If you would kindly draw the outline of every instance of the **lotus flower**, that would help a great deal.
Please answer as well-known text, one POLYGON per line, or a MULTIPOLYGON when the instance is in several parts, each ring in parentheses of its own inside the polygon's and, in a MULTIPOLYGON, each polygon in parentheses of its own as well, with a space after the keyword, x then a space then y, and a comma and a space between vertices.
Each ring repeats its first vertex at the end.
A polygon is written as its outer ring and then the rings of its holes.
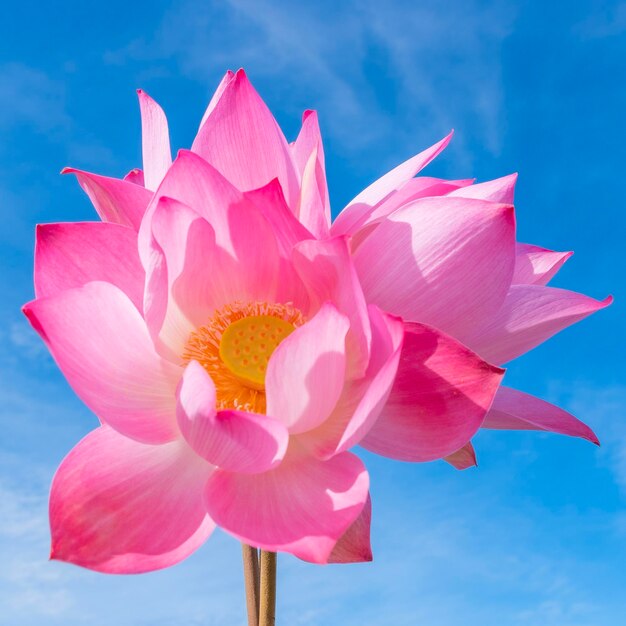
MULTIPOLYGON (((287 551, 312 562, 363 560, 370 558, 368 475, 361 461, 348 451, 371 430, 394 384, 404 340, 411 348, 411 366, 420 381, 420 397, 409 394, 415 413, 448 410, 450 424, 432 423, 429 434, 432 457, 457 450, 475 432, 491 403, 503 373, 450 338, 429 326, 413 322, 405 333, 402 321, 365 302, 345 237, 317 240, 293 215, 276 180, 255 191, 241 192, 194 152, 180 152, 143 215, 138 232, 113 222, 47 225, 38 228, 35 269, 36 300, 25 306, 26 314, 47 345, 73 389, 103 422, 67 456, 54 478, 51 495, 52 556, 104 572, 137 572, 168 566, 190 554, 217 524, 242 541, 271 551, 287 551)), ((416 380, 399 382, 412 388, 416 380)))
MULTIPOLYGON (((400 460, 425 461, 443 457, 461 470, 476 463, 471 442, 451 454, 446 438, 432 437, 433 422, 439 423, 444 431, 462 415, 446 405, 441 412, 415 413, 412 409, 427 386, 418 385, 411 365, 425 355, 413 354, 412 322, 425 323, 447 333, 491 363, 501 365, 523 354, 559 331, 611 303, 611 297, 599 301, 577 293, 545 286, 572 254, 516 242, 513 203, 516 174, 476 185, 472 179, 450 180, 415 176, 447 147, 452 134, 395 168, 357 195, 331 224, 322 142, 316 112, 306 110, 297 140, 289 146, 273 117, 242 71, 226 73, 203 117, 192 149, 241 189, 252 189, 277 178, 293 214, 314 237, 321 239, 346 237, 366 300, 405 320, 406 335, 398 380, 380 420, 361 444, 374 451, 400 460)), ((139 92, 142 121, 144 171, 134 170, 122 181, 73 170, 104 220, 137 226, 152 196, 150 190, 157 190, 171 163, 167 122, 162 109, 143 92, 139 92)), ((581 437, 597 443, 596 435, 584 424, 560 408, 517 390, 500 387, 490 411, 480 425, 485 428, 543 430, 581 437)))
POLYGON ((594 439, 592 431, 565 412, 517 391, 497 391, 504 371, 498 366, 604 304, 585 297, 542 286, 566 256, 515 243, 511 177, 485 184, 412 177, 447 145, 448 138, 392 171, 363 192, 331 224, 322 146, 316 114, 307 111, 297 141, 288 144, 271 114, 242 72, 227 74, 209 106, 190 151, 181 151, 172 163, 166 118, 157 104, 141 91, 144 167, 121 180, 73 170, 104 223, 58 224, 38 228, 35 270, 36 299, 24 309, 77 394, 103 422, 66 457, 53 481, 51 498, 52 556, 104 572, 140 572, 168 566, 187 556, 207 538, 216 524, 242 541, 272 551, 282 550, 316 563, 370 560, 368 475, 362 463, 348 450, 358 443, 383 455, 410 461, 444 459, 461 469, 476 462, 470 440, 480 427, 545 429, 594 439))

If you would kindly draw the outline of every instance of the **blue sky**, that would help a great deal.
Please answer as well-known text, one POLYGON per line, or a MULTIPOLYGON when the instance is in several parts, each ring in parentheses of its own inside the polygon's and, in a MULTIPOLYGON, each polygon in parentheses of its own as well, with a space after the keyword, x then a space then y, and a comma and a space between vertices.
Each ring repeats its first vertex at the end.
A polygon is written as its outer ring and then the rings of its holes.
POLYGON ((220 532, 187 561, 166 571, 135 577, 111 577, 48 561, 47 491, 54 469, 74 443, 97 424, 94 416, 76 399, 18 310, 32 295, 32 249, 35 223, 95 219, 89 201, 72 178, 57 175, 66 164, 118 177, 140 163, 140 130, 135 88, 144 88, 167 109, 174 147, 189 147, 208 98, 226 69, 244 66, 291 139, 296 135, 302 109, 318 108, 325 139, 331 196, 335 212, 377 175, 456 128, 456 139, 428 174, 484 180, 517 171, 520 175, 516 200, 520 240, 576 253, 553 283, 601 298, 611 292, 617 299, 611 308, 567 331, 510 365, 506 383, 563 405, 593 426, 603 444, 599 449, 585 442, 544 434, 486 432, 476 438, 480 467, 460 473, 441 463, 410 465, 365 456, 372 475, 374 563, 363 565, 319 568, 282 556, 279 568, 279 624, 474 626, 615 626, 626 613, 626 385, 624 367, 626 282, 621 254, 626 227, 623 186, 626 91, 626 4, 581 0, 571 3, 455 1, 280 3, 263 0, 12 3, 9 18, 0 22, 0 281, 0 429, 0 623, 12 626, 71 624, 152 626, 244 624, 239 546, 220 532))

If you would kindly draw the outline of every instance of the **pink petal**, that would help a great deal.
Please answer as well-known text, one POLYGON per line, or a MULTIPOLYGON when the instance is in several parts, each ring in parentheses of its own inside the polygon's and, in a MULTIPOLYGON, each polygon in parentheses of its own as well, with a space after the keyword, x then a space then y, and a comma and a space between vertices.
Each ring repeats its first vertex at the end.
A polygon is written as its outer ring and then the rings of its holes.
POLYGON ((186 558, 208 538, 214 527, 205 510, 202 491, 212 468, 194 454, 180 441, 155 446, 136 442, 121 435, 106 426, 102 426, 89 434, 68 454, 55 474, 50 495, 50 517, 52 540, 51 558, 72 563, 100 572, 120 574, 140 573, 168 567, 186 558))
POLYGON ((341 236, 333 239, 323 241, 311 240, 304 241, 294 246, 293 261, 296 270, 309 291, 311 311, 314 311, 327 301, 333 302, 340 312, 346 315, 350 321, 350 328, 347 339, 348 373, 349 378, 363 376, 369 361, 371 337, 366 301, 351 256, 347 240, 341 236))
POLYGON ((152 196, 152 192, 141 186, 128 181, 98 175, 71 168, 65 168, 62 173, 71 173, 75 174, 80 185, 90 198, 98 214, 103 221, 120 224, 138 230, 143 216, 152 196))
POLYGON ((278 246, 271 226, 253 205, 243 204, 223 208, 228 231, 222 234, 222 239, 228 248, 218 245, 216 234, 207 221, 190 208, 175 200, 161 197, 150 218, 151 234, 144 252, 147 275, 145 309, 148 326, 161 354, 171 359, 180 356, 191 330, 206 323, 215 310, 234 302, 274 302, 281 276, 278 246))
POLYGON ((199 156, 191 152, 181 150, 160 185, 147 211, 139 232, 139 251, 143 262, 149 251, 148 242, 150 238, 152 216, 161 197, 169 197, 185 204, 208 221, 216 232, 221 245, 229 250, 230 244, 229 236, 228 207, 243 203, 243 195, 214 168, 199 156))
POLYGON ((284 190, 290 206, 295 206, 299 190, 298 181, 287 143, 272 114, 248 80, 243 70, 239 70, 226 85, 220 97, 197 134, 192 146, 192 151, 200 155, 215 167, 232 183, 241 190, 250 190, 263 186, 274 178, 278 178, 284 190))
POLYGON ((329 199, 325 173, 316 149, 311 154, 302 175, 298 215, 301 222, 306 228, 318 238, 328 238, 331 220, 329 199))
POLYGON ((127 173, 122 180, 129 182, 145 187, 144 173, 141 169, 135 168, 127 173))
POLYGON ((338 540, 359 516, 368 498, 369 478, 364 466, 358 458, 350 453, 343 453, 327 461, 322 461, 291 450, 276 469, 259 474, 245 475, 218 470, 209 478, 205 494, 208 513, 219 526, 243 542, 268 550, 289 552, 305 560, 317 563, 327 562, 338 540))
MULTIPOLYGON (((459 470, 464 470, 477 465, 476 454, 473 446, 471 442, 468 442, 467 444, 455 452, 443 458, 445 461, 454 467, 459 470)), ((499 388, 501 391, 502 387, 499 388)))
POLYGON ((302 435, 298 439, 304 446, 320 458, 327 459, 356 445, 367 434, 378 418, 387 400, 397 373, 404 333, 404 326, 401 320, 385 314, 371 304, 368 308, 372 330, 372 343, 371 358, 364 377, 347 383, 333 413, 317 428, 302 435))
MULTIPOLYGON (((146 278, 144 298, 144 314, 150 334, 159 353, 173 362, 180 363, 182 353, 190 334, 196 327, 172 293, 174 284, 184 270, 188 251, 188 242, 191 238, 200 239, 207 245, 214 244, 214 235, 210 225, 196 213, 178 201, 161 196, 150 219, 151 232, 149 242, 150 253, 146 256, 146 278)), ((202 284, 197 284, 195 288, 200 289, 202 284)))
POLYGON ((537 285, 513 285, 500 309, 496 314, 482 320, 482 324, 478 324, 473 332, 464 338, 465 343, 488 361, 500 364, 508 362, 533 348, 568 326, 609 305, 613 301, 610 296, 603 301, 598 301, 587 296, 570 291, 537 285))
POLYGON ((343 390, 346 364, 345 338, 349 327, 349 320, 330 303, 322 306, 315 316, 284 339, 275 350, 269 361, 265 381, 267 404, 267 414, 280 419, 287 427, 290 433, 300 433, 315 428, 330 415, 343 390))
POLYGON ((84 222, 38 225, 35 253, 35 291, 38 298, 55 295, 64 290, 79 287, 91 281, 102 281, 110 283, 121 289, 141 312, 145 274, 140 262, 137 250, 137 236, 135 231, 117 224, 84 222))
MULTIPOLYGON (((241 204, 224 211, 229 230, 226 234, 213 231, 203 219, 191 221, 183 249, 185 253, 184 267, 172 285, 172 296, 190 321, 196 326, 206 323, 207 318, 217 309, 234 302, 277 302, 276 295, 283 278, 281 260, 274 231, 269 223, 253 205, 241 204), (224 245, 219 244, 220 234, 224 245)), ((164 238, 166 229, 161 231, 164 238)), ((172 242, 172 247, 179 244, 172 242)))
POLYGON ((199 130, 203 126, 207 119, 211 114, 215 107, 219 101, 226 87, 231 81, 234 78, 235 74, 232 70, 228 70, 225 74, 212 97, 200 123, 199 130))
POLYGON ((209 375, 199 363, 191 361, 185 370, 177 391, 178 402, 177 409, 178 424, 186 440, 196 453, 214 465, 229 471, 247 473, 255 473, 267 471, 280 463, 286 451, 289 439, 288 432, 282 423, 265 415, 260 415, 234 410, 216 410, 216 392, 214 384, 209 375))
POLYGON ((167 119, 161 107, 149 96, 143 90, 138 90, 142 124, 142 147, 145 187, 151 190, 157 189, 172 162, 167 119))
POLYGON ((370 212, 364 213, 361 220, 351 229, 352 233, 370 224, 378 222, 399 208, 415 200, 426 197, 432 197, 446 195, 452 191, 473 184, 473 179, 453 181, 427 177, 412 178, 402 187, 383 201, 373 207, 370 212))
POLYGON ((261 188, 244 193, 245 198, 251 201, 272 226, 282 255, 290 259, 292 249, 298 242, 314 238, 313 234, 297 219, 287 204, 278 179, 274 179, 269 183, 261 188))
POLYGON ((538 398, 507 387, 500 387, 497 393, 493 404, 483 423, 483 428, 492 429, 521 430, 542 430, 582 438, 599 445, 599 441, 593 431, 585 424, 564 410, 538 398))
POLYGON ((303 115, 301 129, 295 141, 290 147, 291 152, 297 171, 301 176, 311 155, 315 149, 322 168, 325 168, 325 159, 317 112, 313 110, 306 110, 303 115))
POLYGON ((328 563, 346 563, 369 562, 373 560, 370 538, 370 533, 372 509, 370 496, 369 495, 360 515, 352 524, 336 544, 328 560, 328 563))
POLYGON ((442 152, 451 140, 453 132, 436 144, 404 162, 377 180, 355 197, 341 212, 333 224, 331 231, 333 236, 351 233, 355 230, 354 226, 361 222, 364 214, 369 213, 370 209, 398 190, 442 152))
POLYGON ((557 252, 538 247, 533 245, 518 243, 516 245, 516 260, 515 269, 513 277, 513 284, 536 284, 543 285, 547 284, 569 258, 572 256, 573 252, 557 252))
POLYGON ((302 127, 297 139, 290 147, 296 168, 301 177, 301 191, 298 209, 297 213, 302 224, 318 238, 324 238, 328 237, 330 225, 330 206, 325 171, 325 160, 317 113, 309 110, 304 113, 302 127))
POLYGON ((275 297, 277 302, 292 302, 297 309, 308 310, 310 305, 307 289, 292 263, 292 252, 295 245, 301 241, 314 238, 313 236, 301 223, 286 204, 280 184, 276 178, 266 186, 244 194, 246 199, 251 201, 270 225, 278 246, 280 271, 280 276, 275 297))
POLYGON ((177 436, 175 412, 175 389, 181 369, 162 360, 156 353, 142 317, 129 299, 116 287, 106 282, 92 282, 80 288, 66 290, 54 296, 35 300, 23 308, 32 325, 43 338, 60 368, 75 392, 101 420, 128 437, 147 443, 161 443, 177 436))
POLYGON ((463 342, 481 320, 495 314, 503 302, 510 284, 515 261, 515 226, 512 206, 446 196, 421 199, 396 211, 380 224, 355 252, 354 261, 367 300, 396 315, 433 325, 463 342))
POLYGON ((445 457, 455 452, 467 443, 480 427, 491 404, 503 374, 503 370, 490 365, 452 338, 422 324, 407 323, 398 373, 391 393, 381 416, 360 444, 367 449, 382 455, 400 460, 418 462, 429 461, 445 457))
POLYGON ((494 180, 465 187, 455 190, 448 194, 449 196, 456 197, 472 198, 499 203, 508 204, 513 204, 514 200, 514 191, 517 178, 517 172, 516 173, 494 180))

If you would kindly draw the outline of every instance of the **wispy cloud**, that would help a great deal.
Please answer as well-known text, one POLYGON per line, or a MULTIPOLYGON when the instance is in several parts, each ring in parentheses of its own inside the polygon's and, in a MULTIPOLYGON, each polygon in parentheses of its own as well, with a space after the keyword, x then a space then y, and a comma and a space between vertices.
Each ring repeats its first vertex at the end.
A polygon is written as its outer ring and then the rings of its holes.
POLYGON ((272 96, 295 115, 306 107, 320 108, 324 127, 345 152, 360 153, 383 141, 406 156, 438 138, 454 126, 493 153, 500 151, 499 135, 503 124, 501 48, 514 23, 515 10, 481 2, 453 3, 444 8, 439 2, 386 4, 372 1, 333 4, 333 19, 328 19, 328 3, 301 5, 296 12, 291 4, 262 0, 230 0, 222 4, 187 0, 167 12, 157 32, 150 38, 133 40, 123 49, 107 54, 108 61, 120 63, 129 59, 142 60, 177 59, 179 71, 205 84, 208 77, 231 67, 245 66, 255 80, 272 79, 272 96))
POLYGON ((616 483, 626 496, 626 385, 612 384, 605 387, 583 382, 573 385, 565 385, 558 383, 552 383, 551 394, 555 400, 592 425, 596 431, 601 442, 599 456, 603 463, 611 469, 616 483))

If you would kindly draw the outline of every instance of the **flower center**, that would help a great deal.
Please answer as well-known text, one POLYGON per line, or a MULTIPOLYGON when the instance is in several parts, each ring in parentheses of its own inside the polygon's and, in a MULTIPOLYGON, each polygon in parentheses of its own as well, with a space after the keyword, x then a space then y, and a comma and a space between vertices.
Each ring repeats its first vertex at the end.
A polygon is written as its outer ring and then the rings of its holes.
POLYGON ((265 374, 270 357, 280 342, 305 321, 301 312, 289 304, 271 304, 259 302, 245 303, 234 302, 215 312, 207 324, 192 332, 185 347, 182 357, 184 363, 194 360, 198 361, 212 377, 216 390, 218 408, 232 408, 258 413, 265 413, 265 374))

